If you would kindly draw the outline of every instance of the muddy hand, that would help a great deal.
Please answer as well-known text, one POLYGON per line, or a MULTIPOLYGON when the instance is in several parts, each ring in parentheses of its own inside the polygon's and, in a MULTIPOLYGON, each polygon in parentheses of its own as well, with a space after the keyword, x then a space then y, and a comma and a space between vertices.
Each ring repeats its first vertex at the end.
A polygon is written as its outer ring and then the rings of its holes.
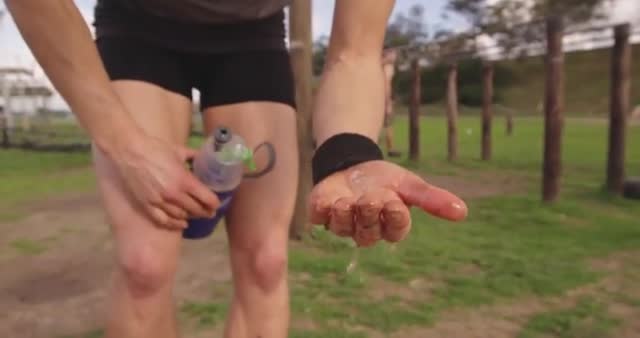
POLYGON ((309 207, 311 222, 324 225, 336 235, 344 237, 352 237, 359 246, 370 246, 381 240, 397 242, 405 238, 410 231, 411 225, 410 207, 415 206, 434 216, 453 221, 463 220, 467 215, 467 207, 460 198, 447 191, 429 184, 413 173, 400 166, 384 161, 373 161, 360 164, 329 176, 315 186, 311 193, 309 207))

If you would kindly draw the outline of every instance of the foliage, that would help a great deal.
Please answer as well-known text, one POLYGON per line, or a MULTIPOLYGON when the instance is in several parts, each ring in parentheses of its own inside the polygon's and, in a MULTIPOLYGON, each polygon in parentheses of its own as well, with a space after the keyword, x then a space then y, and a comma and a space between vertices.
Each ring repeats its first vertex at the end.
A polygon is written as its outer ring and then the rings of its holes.
POLYGON ((485 0, 450 0, 447 7, 450 12, 460 15, 472 26, 474 31, 487 34, 496 41, 505 53, 512 55, 525 55, 529 53, 529 48, 527 47, 530 43, 543 41, 545 32, 545 26, 541 20, 550 16, 562 16, 567 26, 577 25, 601 17, 603 5, 611 0, 542 0, 518 1, 502 0, 490 3, 485 0))
MULTIPOLYGON (((476 106, 481 104, 482 100, 482 61, 477 59, 469 59, 459 63, 458 70, 458 79, 460 102, 465 105, 476 106)), ((429 68, 422 69, 422 103, 431 103, 441 101, 445 98, 448 67, 449 66, 442 64, 429 68)), ((499 103, 502 96, 502 91, 515 83, 516 79, 511 69, 500 64, 494 65, 494 101, 499 103)), ((411 77, 410 71, 403 71, 398 72, 394 80, 394 90, 397 94, 397 103, 408 104, 410 99, 411 77)))
POLYGON ((312 63, 314 76, 320 76, 324 67, 325 62, 328 50, 328 37, 323 36, 314 42, 313 47, 312 63))
POLYGON ((407 14, 401 13, 396 16, 392 22, 388 25, 385 38, 385 46, 411 46, 423 43, 425 43, 429 37, 429 33, 425 17, 424 18, 425 8, 421 5, 417 4, 410 8, 407 14))
MULTIPOLYGON (((425 8, 421 5, 417 4, 409 9, 407 13, 400 13, 391 21, 387 27, 384 43, 386 47, 407 47, 414 46, 426 43, 429 38, 429 30, 427 26, 425 15, 425 8)), ((325 63, 328 50, 329 37, 323 36, 314 42, 313 51, 313 71, 315 76, 320 76, 325 63)))

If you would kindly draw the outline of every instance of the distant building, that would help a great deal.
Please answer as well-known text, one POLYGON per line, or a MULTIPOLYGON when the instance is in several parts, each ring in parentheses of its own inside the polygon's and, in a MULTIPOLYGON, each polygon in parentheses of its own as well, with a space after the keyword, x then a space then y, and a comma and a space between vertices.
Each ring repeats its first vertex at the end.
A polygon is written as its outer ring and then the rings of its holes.
POLYGON ((45 114, 48 110, 49 101, 55 92, 50 87, 33 77, 33 72, 28 69, 20 67, 0 67, 0 119, 10 128, 16 127, 16 120, 26 121, 40 114, 45 114))

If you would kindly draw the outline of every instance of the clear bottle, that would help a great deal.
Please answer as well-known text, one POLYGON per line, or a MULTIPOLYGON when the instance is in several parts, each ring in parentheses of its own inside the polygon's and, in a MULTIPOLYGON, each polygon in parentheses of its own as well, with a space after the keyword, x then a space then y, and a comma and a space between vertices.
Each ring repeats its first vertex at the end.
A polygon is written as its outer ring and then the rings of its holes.
POLYGON ((245 165, 249 166, 249 170, 255 170, 252 150, 246 146, 245 142, 239 135, 232 133, 230 129, 223 127, 216 129, 213 135, 207 139, 193 162, 193 171, 195 176, 218 196, 220 203, 214 218, 197 218, 188 220, 188 226, 183 233, 183 238, 192 239, 199 239, 207 237, 212 233, 217 225, 228 210, 232 200, 234 192, 241 182, 243 177, 245 165))

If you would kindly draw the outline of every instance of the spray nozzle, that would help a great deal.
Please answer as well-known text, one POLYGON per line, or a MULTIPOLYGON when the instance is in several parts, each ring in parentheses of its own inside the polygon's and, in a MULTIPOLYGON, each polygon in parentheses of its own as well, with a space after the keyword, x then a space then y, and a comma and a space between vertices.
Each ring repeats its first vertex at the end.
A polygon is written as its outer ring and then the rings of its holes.
POLYGON ((229 129, 225 127, 220 127, 215 130, 214 135, 214 147, 216 151, 220 151, 221 148, 231 140, 233 135, 229 129))

